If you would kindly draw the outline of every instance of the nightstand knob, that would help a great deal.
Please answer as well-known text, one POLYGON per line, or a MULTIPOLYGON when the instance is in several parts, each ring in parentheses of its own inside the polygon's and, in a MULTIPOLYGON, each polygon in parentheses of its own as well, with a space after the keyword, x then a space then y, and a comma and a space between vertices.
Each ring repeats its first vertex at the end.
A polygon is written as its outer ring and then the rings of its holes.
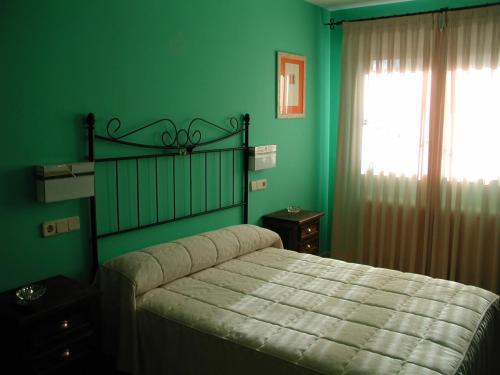
POLYGON ((62 322, 61 320, 60 327, 62 329, 68 329, 70 325, 68 320, 63 320, 62 322))
POLYGON ((310 227, 307 228, 307 233, 311 233, 312 232, 312 228, 310 227))
POLYGON ((70 357, 71 353, 69 349, 70 348, 66 348, 61 354, 61 359, 68 359, 70 357))
POLYGON ((311 249, 311 244, 307 244, 306 247, 306 249, 311 249))

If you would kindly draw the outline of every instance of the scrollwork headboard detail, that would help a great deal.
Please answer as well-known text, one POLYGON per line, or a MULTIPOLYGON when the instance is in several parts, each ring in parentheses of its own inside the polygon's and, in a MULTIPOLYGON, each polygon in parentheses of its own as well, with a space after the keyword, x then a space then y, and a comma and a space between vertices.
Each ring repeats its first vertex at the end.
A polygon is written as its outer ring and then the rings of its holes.
POLYGON ((185 128, 179 128, 172 119, 162 118, 126 131, 122 130, 122 121, 116 116, 107 121, 105 129, 106 136, 95 130, 96 116, 90 112, 86 117, 88 141, 88 160, 96 164, 96 185, 102 181, 98 180, 97 165, 104 164, 109 175, 102 179, 114 182, 104 190, 111 193, 102 198, 106 208, 105 214, 111 223, 106 227, 99 224, 98 214, 100 199, 96 190, 96 196, 90 198, 90 231, 92 258, 92 273, 95 274, 99 265, 98 239, 110 236, 207 214, 240 206, 243 210, 242 223, 248 223, 248 160, 250 116, 246 114, 241 117, 241 121, 235 117, 230 117, 227 125, 220 125, 199 117, 193 118, 185 128), (159 153, 143 153, 123 156, 103 157, 96 157, 95 147, 96 141, 100 141, 145 149, 157 149, 159 153), (234 137, 242 142, 236 146, 224 147, 219 143, 234 137), (140 141, 136 139, 147 132, 156 135, 155 142, 140 141), (130 202, 131 198, 135 200, 134 209, 127 208, 128 216, 120 209, 125 201, 130 202), (194 173, 203 176, 203 182, 195 181, 194 173), (148 205, 144 204, 143 200, 154 201, 153 209, 148 205), (179 182, 178 174, 181 167, 184 178, 179 182), (204 130, 217 136, 210 138, 205 134, 204 130), (168 197, 160 195, 169 190, 168 197), (184 211, 178 207, 184 202, 184 211), (194 203, 193 193, 198 197, 194 203))
MULTIPOLYGON (((146 148, 155 148, 169 150, 180 150, 185 149, 189 151, 196 147, 203 146, 219 142, 225 139, 230 138, 245 131, 244 127, 236 117, 229 117, 229 129, 199 117, 192 119, 186 129, 182 128, 178 128, 174 121, 165 117, 119 135, 119 131, 122 125, 121 120, 116 117, 112 117, 108 122, 106 128, 107 136, 96 135, 96 138, 124 144, 146 148), (144 131, 157 125, 165 128, 161 133, 161 144, 147 144, 127 140, 130 136, 144 131), (201 130, 195 128, 197 124, 202 124, 218 130, 223 133, 223 136, 208 140, 203 139, 201 130)), ((92 117, 92 114, 87 115, 92 117)))

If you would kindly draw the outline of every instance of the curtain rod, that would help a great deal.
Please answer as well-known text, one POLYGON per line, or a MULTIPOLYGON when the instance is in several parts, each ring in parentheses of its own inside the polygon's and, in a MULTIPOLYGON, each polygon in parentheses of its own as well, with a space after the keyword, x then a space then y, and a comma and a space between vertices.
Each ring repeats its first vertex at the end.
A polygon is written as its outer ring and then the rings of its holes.
POLYGON ((381 16, 377 17, 365 18, 349 20, 345 20, 335 21, 334 18, 330 18, 330 23, 325 23, 322 25, 329 26, 332 31, 335 26, 339 26, 346 22, 356 22, 367 21, 392 18, 408 16, 412 16, 428 14, 439 13, 451 11, 458 11, 462 10, 480 8, 498 5, 500 5, 500 2, 492 2, 494 3, 489 3, 467 6, 452 8, 445 7, 443 8, 427 11, 418 12, 393 15, 381 16))

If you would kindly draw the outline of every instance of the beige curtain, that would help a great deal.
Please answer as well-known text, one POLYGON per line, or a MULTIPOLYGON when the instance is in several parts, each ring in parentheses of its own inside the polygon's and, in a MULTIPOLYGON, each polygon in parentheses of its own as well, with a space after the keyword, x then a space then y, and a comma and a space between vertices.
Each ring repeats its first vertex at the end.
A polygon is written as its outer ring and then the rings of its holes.
POLYGON ((411 272, 416 272, 482 286, 496 292, 500 291, 500 119, 500 33, 500 6, 481 9, 344 24, 342 92, 332 237, 332 257, 411 272))

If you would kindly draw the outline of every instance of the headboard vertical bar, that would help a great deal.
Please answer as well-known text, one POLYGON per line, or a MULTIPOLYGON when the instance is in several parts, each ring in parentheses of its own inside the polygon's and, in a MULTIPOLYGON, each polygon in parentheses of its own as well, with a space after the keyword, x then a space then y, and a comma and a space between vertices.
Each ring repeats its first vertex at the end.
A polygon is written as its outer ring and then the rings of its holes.
POLYGON ((139 182, 139 159, 136 159, 136 189, 137 209, 137 226, 140 227, 140 201, 139 182))
POLYGON ((175 221, 176 217, 176 157, 174 154, 172 158, 172 162, 173 168, 172 166, 173 176, 173 218, 175 221))
POLYGON ((207 158, 207 152, 204 153, 205 171, 205 212, 209 211, 208 210, 208 177, 207 158))
MULTIPOLYGON (((91 279, 94 277, 98 269, 99 264, 98 257, 98 251, 96 213, 96 200, 95 195, 89 198, 90 214, 90 244, 92 257, 91 262, 91 279)), ((95 115, 92 113, 88 113, 86 120, 88 136, 88 162, 94 162, 95 158, 95 150, 94 146, 95 138, 95 115)), ((94 181, 94 193, 95 191, 95 179, 94 181)))
POLYGON ((223 207, 222 206, 222 153, 223 152, 219 151, 219 208, 223 207))
POLYGON ((193 213, 192 206, 192 193, 193 189, 192 184, 192 153, 189 153, 189 174, 190 192, 190 215, 194 214, 193 213))
POLYGON ((156 202, 156 218, 157 224, 159 221, 159 202, 158 183, 158 157, 155 157, 155 178, 156 202))
POLYGON ((244 167, 244 214, 243 221, 246 225, 248 222, 248 216, 249 196, 248 194, 249 186, 249 134, 250 116, 248 113, 244 115, 244 155, 243 159, 244 167))
POLYGON ((119 173, 118 168, 119 170, 119 164, 118 166, 119 161, 117 160, 115 160, 115 174, 116 194, 116 205, 117 223, 117 227, 119 232, 120 230, 120 218, 119 199, 119 173))
POLYGON ((233 148, 232 153, 232 203, 234 206, 235 202, 235 151, 233 148))

